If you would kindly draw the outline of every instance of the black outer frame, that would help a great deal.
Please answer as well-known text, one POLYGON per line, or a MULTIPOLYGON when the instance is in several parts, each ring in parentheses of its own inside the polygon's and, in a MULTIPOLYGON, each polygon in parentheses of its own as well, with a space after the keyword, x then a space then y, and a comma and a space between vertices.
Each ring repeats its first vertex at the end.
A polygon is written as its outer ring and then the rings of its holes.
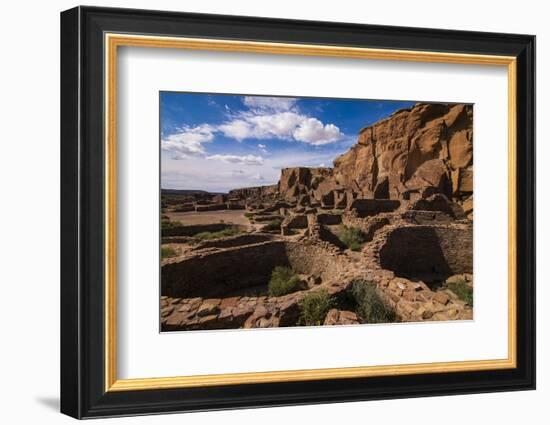
POLYGON ((268 406, 305 404, 535 389, 535 36, 366 25, 124 9, 78 7, 61 12, 61 412, 77 418, 83 418, 268 406), (104 173, 104 51, 103 32, 112 32, 360 47, 516 56, 517 63, 517 368, 508 370, 342 379, 299 382, 253 384, 196 388, 115 392, 104 391, 104 173))

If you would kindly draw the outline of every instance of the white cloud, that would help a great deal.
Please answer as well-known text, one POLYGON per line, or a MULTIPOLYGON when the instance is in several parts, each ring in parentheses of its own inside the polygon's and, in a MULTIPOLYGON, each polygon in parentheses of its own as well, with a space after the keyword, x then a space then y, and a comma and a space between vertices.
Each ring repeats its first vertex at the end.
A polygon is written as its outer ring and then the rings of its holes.
POLYGON ((222 161, 228 163, 233 163, 247 165, 261 165, 265 162, 261 156, 249 155, 245 155, 241 156, 237 155, 229 155, 217 154, 215 155, 207 156, 206 159, 211 160, 215 160, 222 161))
POLYGON ((239 115, 239 118, 234 119, 216 127, 227 137, 235 139, 239 141, 252 138, 257 139, 268 139, 273 138, 291 140, 294 131, 303 119, 302 116, 293 112, 259 113, 246 112, 239 115))
POLYGON ((343 136, 338 127, 333 124, 322 125, 324 124, 316 118, 306 118, 296 129, 293 134, 294 138, 297 140, 315 145, 323 145, 340 140, 343 136))
POLYGON ((263 176, 262 175, 258 173, 258 174, 253 175, 252 178, 256 180, 262 181, 265 180, 263 176))
POLYGON ((293 98, 275 97, 253 96, 245 96, 243 99, 243 103, 247 106, 252 109, 265 109, 275 111, 287 111, 294 107, 297 101, 297 100, 293 98))
POLYGON ((251 137, 252 129, 249 123, 243 120, 237 119, 218 126, 218 130, 222 132, 225 136, 231 138, 241 141, 246 138, 251 137))
MULTIPOLYGON (((242 102, 250 108, 240 113, 229 113, 229 120, 219 125, 202 124, 194 127, 185 126, 175 133, 165 137, 162 141, 162 150, 168 153, 172 159, 183 159, 191 157, 205 157, 206 153, 204 144, 213 141, 216 134, 220 133, 227 137, 241 142, 246 139, 276 139, 301 142, 316 146, 329 144, 343 139, 344 135, 337 126, 331 123, 325 124, 316 118, 302 114, 295 107, 296 99, 286 98, 246 96, 242 102)), ((256 165, 263 162, 263 158, 252 155, 241 156, 233 155, 213 155, 206 158, 249 165, 256 165)), ((262 153, 267 154, 266 145, 259 143, 258 147, 262 153)), ((228 106, 224 105, 228 111, 228 106)))
POLYGON ((292 139, 293 132, 303 119, 303 116, 293 112, 280 112, 272 114, 265 114, 250 116, 248 121, 252 130, 252 137, 260 139, 276 138, 283 139, 292 139))
POLYGON ((258 139, 271 139, 294 140, 315 145, 323 145, 337 141, 344 137, 344 135, 335 124, 324 124, 318 119, 294 112, 248 112, 240 113, 239 116, 217 127, 225 136, 240 141, 251 138, 258 139))
POLYGON ((205 150, 203 144, 212 141, 214 137, 214 133, 215 129, 211 126, 207 124, 203 124, 195 127, 183 127, 179 132, 166 136, 161 143, 162 150, 168 153, 174 159, 180 159, 204 154, 205 150))

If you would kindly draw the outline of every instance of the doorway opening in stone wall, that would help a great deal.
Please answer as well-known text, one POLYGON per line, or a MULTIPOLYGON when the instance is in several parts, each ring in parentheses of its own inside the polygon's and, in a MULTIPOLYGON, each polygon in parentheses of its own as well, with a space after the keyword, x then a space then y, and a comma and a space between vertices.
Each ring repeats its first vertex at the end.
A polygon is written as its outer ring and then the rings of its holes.
POLYGON ((434 321, 471 320, 473 316, 473 104, 385 100, 269 96, 180 92, 160 92, 160 225, 160 317, 161 331, 180 331, 434 321))

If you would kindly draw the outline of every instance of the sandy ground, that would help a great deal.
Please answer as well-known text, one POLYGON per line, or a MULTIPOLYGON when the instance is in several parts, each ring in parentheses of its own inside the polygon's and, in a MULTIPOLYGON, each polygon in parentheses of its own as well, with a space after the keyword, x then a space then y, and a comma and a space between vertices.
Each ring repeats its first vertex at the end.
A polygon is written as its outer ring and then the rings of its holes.
POLYGON ((205 224, 218 223, 223 220, 223 222, 228 223, 248 226, 250 223, 248 219, 244 216, 245 210, 221 210, 217 211, 197 212, 169 212, 165 214, 169 216, 171 221, 178 221, 185 225, 205 224))

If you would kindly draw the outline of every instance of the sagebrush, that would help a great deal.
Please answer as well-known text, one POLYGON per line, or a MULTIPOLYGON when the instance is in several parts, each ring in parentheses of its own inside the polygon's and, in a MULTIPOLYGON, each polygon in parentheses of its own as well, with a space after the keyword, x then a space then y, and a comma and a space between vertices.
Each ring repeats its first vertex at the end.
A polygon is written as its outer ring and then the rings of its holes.
POLYGON ((471 306, 473 306, 473 288, 465 281, 458 281, 456 282, 449 282, 444 285, 448 289, 458 296, 458 298, 465 302, 471 306))
POLYGON ((323 323, 328 312, 335 304, 334 300, 325 289, 322 289, 317 291, 307 293, 301 303, 301 309, 300 324, 307 326, 314 326, 323 324, 323 323))
POLYGON ((217 231, 211 232, 205 231, 207 232, 201 232, 194 235, 193 238, 200 240, 209 240, 232 236, 239 234, 241 231, 238 227, 232 226, 225 229, 217 231))
POLYGON ((273 269, 271 276, 268 286, 269 296, 280 296, 295 292, 300 289, 300 279, 292 269, 288 267, 278 266, 273 269))
POLYGON ((366 240, 366 236, 362 230, 358 228, 341 225, 338 229, 336 233, 341 242, 349 249, 353 251, 359 251, 363 246, 366 240))
POLYGON ((161 259, 174 257, 178 255, 178 251, 174 248, 170 247, 161 247, 161 259))
POLYGON ((387 323, 396 321, 396 316, 394 310, 387 306, 379 294, 374 283, 369 282, 362 280, 357 280, 352 283, 351 292, 356 305, 356 314, 366 323, 387 323))

